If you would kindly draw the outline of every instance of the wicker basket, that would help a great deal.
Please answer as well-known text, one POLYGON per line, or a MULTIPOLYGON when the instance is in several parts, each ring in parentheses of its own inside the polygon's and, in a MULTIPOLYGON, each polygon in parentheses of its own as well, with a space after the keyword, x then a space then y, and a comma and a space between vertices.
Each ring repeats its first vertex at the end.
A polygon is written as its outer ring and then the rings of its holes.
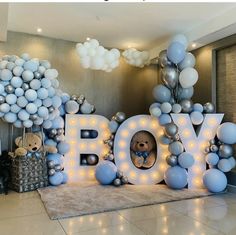
POLYGON ((47 167, 46 158, 45 154, 41 153, 38 153, 37 156, 27 157, 28 156, 21 157, 17 156, 15 157, 11 157, 12 164, 11 167, 11 179, 10 188, 18 192, 23 192, 32 191, 39 188, 48 186, 48 178, 47 167))

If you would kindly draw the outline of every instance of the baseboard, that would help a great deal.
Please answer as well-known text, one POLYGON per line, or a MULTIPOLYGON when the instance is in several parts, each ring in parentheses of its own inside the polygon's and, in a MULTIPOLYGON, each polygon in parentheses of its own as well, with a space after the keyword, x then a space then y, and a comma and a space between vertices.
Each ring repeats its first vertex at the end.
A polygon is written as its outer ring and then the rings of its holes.
POLYGON ((236 193, 236 186, 234 185, 228 184, 227 187, 227 191, 232 193, 236 193))

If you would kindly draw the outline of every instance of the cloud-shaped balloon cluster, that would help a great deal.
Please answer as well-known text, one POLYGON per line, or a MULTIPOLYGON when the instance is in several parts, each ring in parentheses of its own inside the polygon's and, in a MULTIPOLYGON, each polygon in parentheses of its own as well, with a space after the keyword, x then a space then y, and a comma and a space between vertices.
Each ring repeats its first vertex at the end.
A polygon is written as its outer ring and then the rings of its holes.
POLYGON ((36 58, 31 59, 28 54, 24 53, 19 57, 15 55, 9 56, 7 55, 2 57, 0 61, 0 117, 5 121, 14 125, 14 126, 19 128, 24 127, 29 128, 35 125, 43 125, 44 128, 51 128, 54 119, 58 118, 60 114, 59 108, 62 103, 58 88, 59 87, 59 83, 57 79, 58 73, 56 69, 51 68, 50 62, 46 60, 40 60, 36 58))
POLYGON ((148 51, 139 51, 134 48, 130 48, 126 50, 125 50, 122 54, 125 59, 127 63, 133 66, 143 68, 144 66, 149 64, 150 60, 149 58, 150 56, 148 51))
POLYGON ((114 68, 118 67, 119 63, 120 54, 119 50, 115 49, 113 49, 109 50, 104 48, 103 46, 99 45, 99 43, 96 39, 92 39, 83 43, 79 43, 76 45, 76 49, 78 54, 80 58, 81 66, 82 64, 83 68, 88 68, 96 70, 102 70, 107 72, 111 72, 114 68))

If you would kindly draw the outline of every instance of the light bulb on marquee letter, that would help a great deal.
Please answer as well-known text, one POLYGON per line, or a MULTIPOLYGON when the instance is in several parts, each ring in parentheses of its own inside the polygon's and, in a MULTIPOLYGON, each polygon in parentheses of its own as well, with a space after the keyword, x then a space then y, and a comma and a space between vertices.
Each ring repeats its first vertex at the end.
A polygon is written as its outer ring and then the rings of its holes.
POLYGON ((203 188, 202 178, 204 173, 206 169, 205 155, 204 151, 205 147, 209 144, 209 140, 214 138, 216 134, 218 126, 219 126, 223 118, 224 114, 206 114, 203 122, 197 134, 194 129, 190 118, 188 114, 170 114, 175 124, 178 125, 180 138, 182 142, 186 152, 188 152, 192 154, 194 158, 194 165, 188 169, 188 188, 194 189, 203 188))
POLYGON ((156 118, 152 117, 149 115, 138 115, 130 118, 124 121, 119 128, 116 134, 114 142, 114 149, 115 163, 118 168, 128 177, 130 183, 135 184, 156 184, 162 181, 164 177, 164 173, 168 166, 165 159, 168 153, 168 145, 163 145, 158 142, 158 137, 163 133, 163 129, 159 124, 156 118), (156 161, 152 167, 148 169, 138 169, 133 163, 131 159, 130 152, 130 143, 133 136, 136 133, 143 130, 151 133, 156 141, 157 148, 157 152, 156 161))
POLYGON ((109 121, 108 119, 102 116, 98 115, 91 115, 67 114, 66 119, 65 136, 70 145, 70 152, 66 154, 64 162, 64 166, 65 170, 68 174, 69 178, 69 182, 74 182, 94 180, 95 166, 91 166, 87 165, 83 166, 80 165, 81 159, 81 154, 95 154, 99 157, 103 156, 109 151, 109 147, 103 142, 104 139, 109 137, 111 134, 108 127, 109 121), (96 130, 98 134, 97 138, 89 139, 81 138, 81 130, 96 130))

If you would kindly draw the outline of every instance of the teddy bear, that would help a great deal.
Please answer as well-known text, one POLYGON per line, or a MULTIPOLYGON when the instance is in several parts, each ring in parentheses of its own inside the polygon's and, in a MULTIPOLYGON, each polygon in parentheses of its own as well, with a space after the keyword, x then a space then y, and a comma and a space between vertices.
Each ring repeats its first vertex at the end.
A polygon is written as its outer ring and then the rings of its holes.
POLYGON ((154 164, 156 160, 156 142, 154 138, 149 132, 145 131, 138 131, 133 137, 131 141, 130 149, 131 157, 133 164, 138 168, 147 168, 145 169, 151 168, 154 164))
POLYGON ((52 153, 57 153, 57 148, 54 146, 42 145, 42 137, 41 133, 33 133, 29 132, 31 133, 26 133, 24 138, 24 140, 22 136, 20 136, 15 139, 15 143, 17 147, 14 154, 16 156, 25 156, 29 151, 30 153, 43 152, 41 151, 52 153))

